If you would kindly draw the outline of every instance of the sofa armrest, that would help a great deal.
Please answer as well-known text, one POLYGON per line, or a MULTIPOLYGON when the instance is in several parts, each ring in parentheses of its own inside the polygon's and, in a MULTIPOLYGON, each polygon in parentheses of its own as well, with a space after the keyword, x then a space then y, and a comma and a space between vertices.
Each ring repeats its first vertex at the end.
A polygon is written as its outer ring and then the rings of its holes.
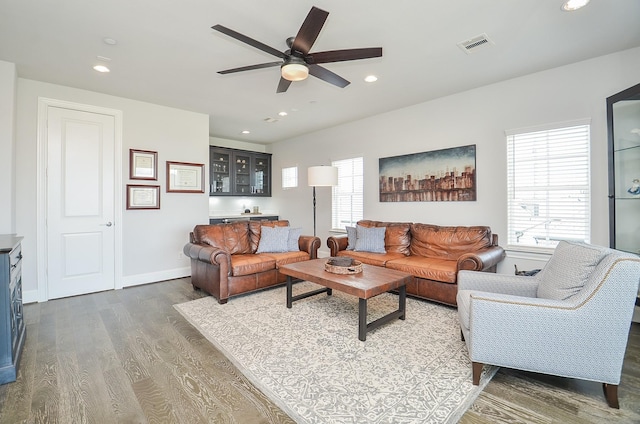
POLYGON ((318 250, 321 245, 321 241, 319 237, 301 235, 299 238, 299 249, 306 252, 310 255, 310 259, 316 259, 318 250))
POLYGON ((184 254, 192 259, 219 266, 223 263, 230 269, 230 254, 224 250, 204 244, 194 243, 187 243, 183 249, 184 254))
POLYGON ((506 255, 504 249, 499 246, 492 246, 475 252, 465 253, 459 257, 457 263, 457 271, 463 270, 482 271, 488 270, 496 266, 499 262, 503 260, 506 255))
POLYGON ((346 235, 344 236, 330 236, 327 240, 327 246, 329 247, 331 256, 337 256, 338 252, 346 249, 348 245, 348 239, 346 235))

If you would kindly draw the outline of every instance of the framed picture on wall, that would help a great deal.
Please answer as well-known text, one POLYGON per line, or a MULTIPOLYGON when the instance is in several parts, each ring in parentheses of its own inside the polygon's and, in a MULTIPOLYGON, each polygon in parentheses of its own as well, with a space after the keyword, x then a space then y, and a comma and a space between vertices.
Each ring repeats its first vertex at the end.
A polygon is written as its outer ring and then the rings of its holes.
POLYGON ((167 192, 182 193, 204 193, 204 164, 200 164, 179 162, 173 162, 167 161, 167 168, 166 172, 167 178, 167 192))
POLYGON ((130 149, 130 159, 129 163, 130 179, 145 180, 157 180, 157 152, 141 150, 130 149))
POLYGON ((160 209, 160 185, 126 185, 126 209, 160 209))
POLYGON ((476 201, 476 145, 463 146, 398 156, 383 158, 379 158, 379 202, 468 201, 476 201))

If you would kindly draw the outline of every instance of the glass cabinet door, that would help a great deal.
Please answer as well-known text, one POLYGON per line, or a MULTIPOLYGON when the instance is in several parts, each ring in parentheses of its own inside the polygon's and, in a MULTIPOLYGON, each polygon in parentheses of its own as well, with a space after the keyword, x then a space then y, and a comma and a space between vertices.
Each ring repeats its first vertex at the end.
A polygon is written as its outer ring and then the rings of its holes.
POLYGON ((241 195, 251 193, 251 180, 250 176, 251 164, 251 156, 239 153, 234 153, 234 160, 235 172, 234 193, 241 195))
POLYGON ((270 172, 270 157, 266 155, 263 156, 255 154, 253 166, 253 170, 252 193, 258 195, 270 195, 269 190, 270 185, 269 182, 271 177, 270 172))
POLYGON ((640 84, 613 96, 607 98, 607 110, 609 141, 609 191, 610 213, 610 247, 640 255, 640 84))
POLYGON ((231 194, 231 153, 210 148, 210 193, 219 195, 227 193, 227 194, 231 194))

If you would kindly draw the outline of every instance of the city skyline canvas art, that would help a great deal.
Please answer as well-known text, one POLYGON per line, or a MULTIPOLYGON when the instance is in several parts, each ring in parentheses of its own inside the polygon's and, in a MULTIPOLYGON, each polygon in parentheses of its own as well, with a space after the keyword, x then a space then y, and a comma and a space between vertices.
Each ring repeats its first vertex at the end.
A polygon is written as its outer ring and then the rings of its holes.
POLYGON ((379 201, 384 202, 441 201, 476 201, 476 144, 457 147, 390 157, 379 159, 379 201))

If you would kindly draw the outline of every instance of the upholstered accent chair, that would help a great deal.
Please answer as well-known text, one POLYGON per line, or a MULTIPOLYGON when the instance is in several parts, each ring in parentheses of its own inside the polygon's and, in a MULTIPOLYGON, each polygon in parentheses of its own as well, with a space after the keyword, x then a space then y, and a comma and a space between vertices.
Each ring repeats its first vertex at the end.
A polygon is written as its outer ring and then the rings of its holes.
POLYGON ((540 373, 599 382, 603 383, 605 397, 610 407, 619 408, 618 388, 640 277, 640 260, 637 256, 598 246, 561 241, 541 272, 532 277, 459 271, 457 302, 462 336, 466 343, 472 364, 473 385, 478 385, 484 364, 488 364, 540 373))

